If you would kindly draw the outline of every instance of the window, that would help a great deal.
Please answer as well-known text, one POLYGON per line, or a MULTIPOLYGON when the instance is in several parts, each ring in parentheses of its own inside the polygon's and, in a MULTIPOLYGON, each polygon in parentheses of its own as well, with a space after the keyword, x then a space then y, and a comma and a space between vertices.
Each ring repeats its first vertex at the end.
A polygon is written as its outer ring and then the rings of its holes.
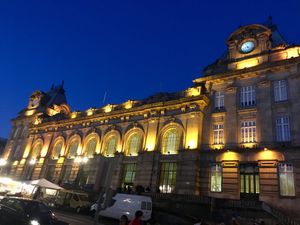
POLYGON ((223 124, 214 124, 213 127, 213 143, 216 144, 222 144, 224 143, 224 139, 223 124))
POLYGON ((40 153, 42 149, 42 145, 39 141, 39 143, 34 145, 31 155, 31 157, 36 159, 36 158, 40 156, 40 153))
POLYGON ((160 183, 159 190, 164 193, 171 193, 173 192, 175 188, 176 176, 176 171, 177 167, 176 163, 163 163, 161 164, 160 183))
POLYGON ((215 93, 215 109, 220 110, 224 109, 224 92, 220 91, 219 91, 215 93))
POLYGON ((243 121, 245 122, 241 122, 241 142, 243 143, 247 143, 256 142, 256 122, 254 121, 243 121))
POLYGON ((176 154, 179 148, 179 133, 177 129, 176 128, 172 128, 165 132, 164 136, 163 134, 162 145, 162 153, 165 154, 176 154))
POLYGON ((280 188, 280 195, 283 196, 295 196, 294 177, 293 172, 293 168, 292 164, 284 163, 279 163, 279 170, 280 188))
POLYGON ((279 142, 290 141, 290 132, 289 117, 285 116, 284 117, 280 117, 276 119, 276 140, 279 142))
POLYGON ((116 152, 117 142, 117 138, 114 136, 112 136, 108 138, 105 148, 105 155, 108 156, 114 156, 115 150, 116 152))
POLYGON ((274 81, 274 98, 275 102, 282 101, 288 100, 287 99, 287 85, 285 80, 276 80, 278 81, 274 81))
POLYGON ((93 138, 89 140, 86 147, 85 152, 86 156, 90 158, 92 158, 94 155, 97 143, 97 142, 96 138, 93 138))
POLYGON ((136 133, 135 133, 131 135, 128 140, 127 145, 127 149, 128 147, 126 154, 126 155, 135 156, 137 155, 141 147, 141 140, 142 142, 141 138, 141 135, 140 135, 136 133))
POLYGON ((136 170, 136 164, 134 163, 127 163, 129 164, 125 164, 124 167, 123 181, 123 185, 126 187, 127 185, 132 186, 134 182, 136 170))
POLYGON ((19 143, 15 148, 13 156, 15 158, 19 158, 20 156, 21 150, 20 152, 21 146, 19 143))
POLYGON ((76 156, 79 143, 79 142, 78 140, 74 140, 70 143, 68 151, 68 158, 75 158, 75 156, 76 156))
POLYGON ((256 104, 256 99, 255 88, 256 87, 252 86, 241 87, 240 100, 240 105, 243 107, 252 106, 256 104))
POLYGON ((220 163, 218 163, 211 166, 210 188, 211 192, 221 192, 222 190, 222 168, 220 163))
POLYGON ((54 159, 58 159, 60 155, 63 144, 62 141, 57 141, 59 142, 56 142, 53 148, 52 153, 52 158, 54 159))

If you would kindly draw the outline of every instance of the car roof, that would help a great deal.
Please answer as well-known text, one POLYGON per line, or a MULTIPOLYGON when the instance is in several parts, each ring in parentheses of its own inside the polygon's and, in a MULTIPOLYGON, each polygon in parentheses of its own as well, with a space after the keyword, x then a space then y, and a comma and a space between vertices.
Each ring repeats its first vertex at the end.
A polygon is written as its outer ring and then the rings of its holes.
POLYGON ((6 196, 2 199, 16 199, 17 200, 29 202, 40 203, 40 201, 34 200, 29 198, 19 197, 11 197, 7 196, 9 197, 6 196))

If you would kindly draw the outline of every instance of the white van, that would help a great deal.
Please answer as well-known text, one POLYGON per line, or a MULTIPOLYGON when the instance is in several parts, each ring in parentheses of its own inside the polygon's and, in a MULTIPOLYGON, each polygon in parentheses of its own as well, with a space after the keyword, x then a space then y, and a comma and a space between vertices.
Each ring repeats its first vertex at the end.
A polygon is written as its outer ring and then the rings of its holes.
POLYGON ((131 220, 135 218, 135 212, 139 210, 143 212, 142 220, 146 221, 150 219, 151 219, 152 209, 152 200, 150 197, 138 195, 124 194, 117 193, 112 199, 112 203, 105 209, 100 211, 99 215, 102 216, 116 219, 120 219, 121 215, 126 215, 130 221, 131 220))
POLYGON ((88 199, 88 195, 87 193, 77 192, 69 190, 60 190, 57 195, 56 198, 55 202, 55 206, 59 208, 62 207, 69 208, 74 210, 78 213, 84 212, 84 211, 88 212, 89 208, 91 205, 91 204, 88 199))

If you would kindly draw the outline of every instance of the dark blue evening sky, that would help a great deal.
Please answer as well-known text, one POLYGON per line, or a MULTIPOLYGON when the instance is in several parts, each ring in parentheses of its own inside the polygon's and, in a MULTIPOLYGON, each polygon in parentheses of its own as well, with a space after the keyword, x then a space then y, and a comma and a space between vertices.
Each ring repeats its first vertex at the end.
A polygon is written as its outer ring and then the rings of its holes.
POLYGON ((273 17, 273 21, 278 25, 281 32, 290 43, 300 43, 300 0, 246 1, 214 1, 190 0, 180 1, 176 0, 168 1, 123 0, 119 1, 81 0, 39 0, 35 1, 27 0, 22 1, 2 0, 0 4, 0 71, 1 81, 0 94, 1 98, 0 113, 0 136, 7 137, 10 129, 10 119, 15 117, 20 110, 27 106, 28 99, 32 92, 39 89, 45 91, 49 89, 52 83, 59 83, 64 80, 68 102, 73 110, 84 110, 90 107, 99 107, 103 105, 103 96, 107 91, 107 97, 105 103, 121 103, 129 99, 141 99, 160 91, 177 91, 185 89, 192 84, 192 80, 200 76, 202 68, 212 62, 226 50, 225 39, 240 25, 265 22, 270 13, 273 17))

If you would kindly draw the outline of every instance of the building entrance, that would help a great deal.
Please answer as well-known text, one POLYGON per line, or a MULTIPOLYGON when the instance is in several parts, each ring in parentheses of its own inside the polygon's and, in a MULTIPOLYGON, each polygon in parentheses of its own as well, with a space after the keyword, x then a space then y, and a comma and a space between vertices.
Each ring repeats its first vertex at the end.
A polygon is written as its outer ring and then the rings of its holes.
POLYGON ((240 164, 240 199, 243 200, 258 200, 259 198, 259 191, 260 193, 259 184, 259 169, 258 164, 254 163, 255 164, 240 164))

